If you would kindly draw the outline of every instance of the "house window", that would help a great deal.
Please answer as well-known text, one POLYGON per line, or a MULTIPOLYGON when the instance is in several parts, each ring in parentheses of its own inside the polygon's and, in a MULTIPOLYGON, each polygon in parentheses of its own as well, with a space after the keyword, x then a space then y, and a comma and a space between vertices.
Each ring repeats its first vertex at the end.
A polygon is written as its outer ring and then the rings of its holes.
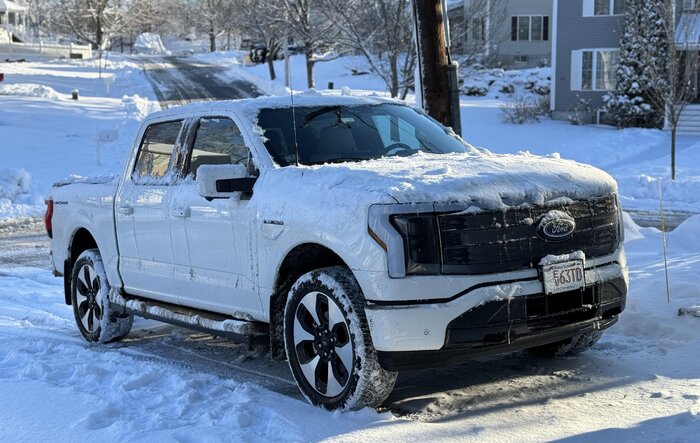
POLYGON ((613 90, 616 85, 616 71, 618 63, 618 50, 610 49, 592 49, 590 50, 580 50, 572 52, 572 82, 571 89, 585 91, 606 91, 613 90))
POLYGON ((625 13, 625 0, 583 0, 583 16, 600 16, 621 15, 625 13))
POLYGON ((11 25, 15 25, 15 13, 11 12, 9 12, 8 15, 8 24, 11 25))
POLYGON ((465 40, 468 42, 481 42, 485 41, 485 18, 473 18, 465 22, 466 29, 465 36, 465 40))
POLYGON ((549 16, 534 16, 524 15, 522 16, 513 16, 511 20, 512 27, 511 32, 511 41, 549 41, 549 16))
POLYGON ((683 10, 686 11, 695 11, 700 10, 700 0, 684 0, 683 3, 683 10))
POLYGON ((520 66, 527 65, 528 61, 528 59, 527 55, 516 55, 513 57, 513 61, 515 65, 520 66))

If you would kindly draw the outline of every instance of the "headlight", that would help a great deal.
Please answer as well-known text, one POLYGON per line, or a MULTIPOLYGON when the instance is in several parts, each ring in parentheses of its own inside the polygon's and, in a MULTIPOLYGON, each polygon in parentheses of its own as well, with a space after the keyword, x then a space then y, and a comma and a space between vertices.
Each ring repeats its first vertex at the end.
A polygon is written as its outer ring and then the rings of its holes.
POLYGON ((432 215, 402 214, 391 216, 390 221, 403 238, 406 267, 406 274, 420 274, 424 275, 428 274, 433 275, 440 273, 440 258, 438 246, 438 234, 436 217, 432 215))

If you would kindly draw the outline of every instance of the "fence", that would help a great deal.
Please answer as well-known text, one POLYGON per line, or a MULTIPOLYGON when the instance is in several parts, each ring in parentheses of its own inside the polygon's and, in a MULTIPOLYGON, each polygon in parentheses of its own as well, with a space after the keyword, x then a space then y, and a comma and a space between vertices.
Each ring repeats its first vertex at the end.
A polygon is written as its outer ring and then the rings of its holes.
POLYGON ((51 43, 6 43, 0 43, 0 56, 35 55, 59 58, 92 58, 92 50, 90 45, 80 45, 72 44, 66 45, 51 43))

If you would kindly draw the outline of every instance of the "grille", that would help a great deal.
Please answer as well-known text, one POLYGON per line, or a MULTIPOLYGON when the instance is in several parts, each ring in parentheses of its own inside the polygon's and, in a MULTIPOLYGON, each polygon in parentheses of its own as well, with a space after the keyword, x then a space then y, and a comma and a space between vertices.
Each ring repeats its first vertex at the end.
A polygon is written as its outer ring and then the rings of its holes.
POLYGON ((570 291, 552 295, 534 294, 503 300, 493 301, 478 305, 451 321, 447 328, 447 334, 446 347, 477 346, 508 343, 512 341, 576 323, 592 320, 597 317, 605 319, 619 314, 624 308, 626 301, 626 284, 623 278, 615 278, 609 281, 590 286, 582 290, 570 291))
POLYGON ((440 249, 443 274, 474 274, 504 272, 533 267, 547 254, 564 254, 579 250, 584 252, 587 258, 600 257, 614 252, 620 246, 618 202, 613 194, 605 197, 559 205, 543 207, 517 208, 486 213, 470 214, 449 213, 437 215, 440 238, 440 249), (569 214, 576 222, 576 229, 568 240, 557 242, 547 241, 540 235, 538 227, 542 216, 552 210, 558 210, 569 214))

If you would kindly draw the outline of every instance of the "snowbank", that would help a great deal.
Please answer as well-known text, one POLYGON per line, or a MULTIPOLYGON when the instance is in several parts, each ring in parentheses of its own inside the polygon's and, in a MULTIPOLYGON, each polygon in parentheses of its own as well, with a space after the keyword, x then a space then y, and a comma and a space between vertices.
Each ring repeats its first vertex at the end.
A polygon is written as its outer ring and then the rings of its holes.
MULTIPOLYGON (((682 223, 675 229, 668 234, 670 247, 691 252, 700 252, 700 215, 695 215, 682 223)), ((698 291, 698 300, 700 303, 700 288, 698 291)))
POLYGON ((21 96, 42 98, 52 100, 59 100, 61 95, 52 88, 44 85, 29 83, 18 83, 14 84, 0 84, 0 95, 6 95, 21 96))
POLYGON ((43 211, 43 201, 37 193, 32 192, 31 181, 31 176, 25 169, 0 169, 0 219, 33 216, 40 215, 43 211))
POLYGON ((169 54, 159 35, 152 33, 143 33, 138 36, 135 41, 133 47, 134 51, 139 54, 157 55, 158 54, 169 54))

